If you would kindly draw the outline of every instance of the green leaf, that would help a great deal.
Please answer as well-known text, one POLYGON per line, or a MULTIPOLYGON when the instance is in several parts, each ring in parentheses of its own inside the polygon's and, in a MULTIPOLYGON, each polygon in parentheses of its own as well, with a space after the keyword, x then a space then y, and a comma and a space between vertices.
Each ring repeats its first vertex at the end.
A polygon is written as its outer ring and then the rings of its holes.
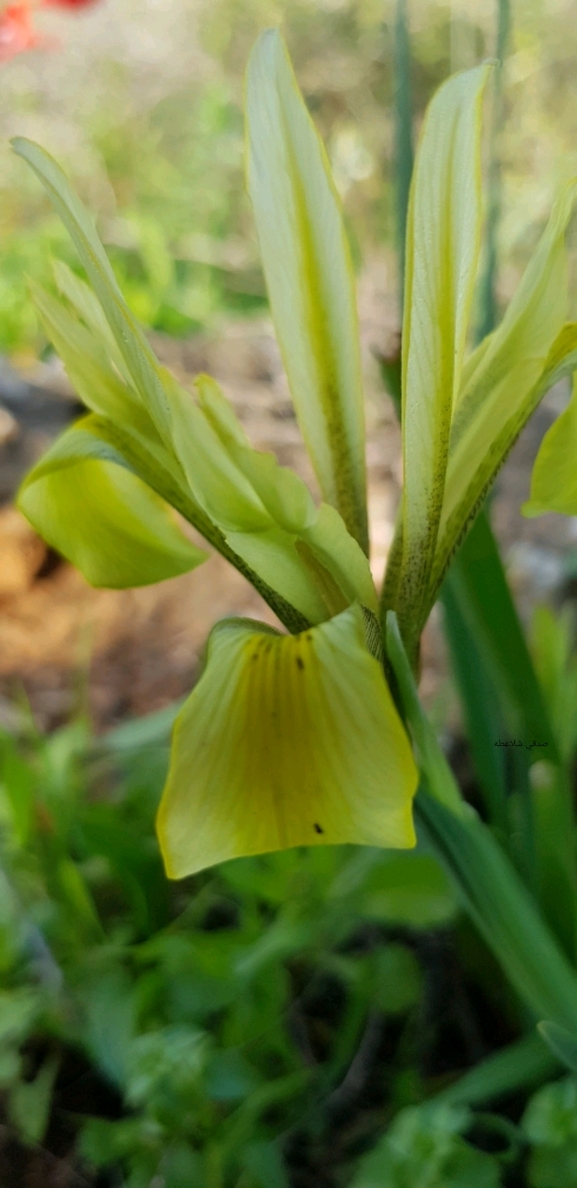
MULTIPOLYGON (((449 648, 451 663, 461 699, 466 733, 490 823, 506 838, 508 827, 505 753, 493 744, 503 735, 503 716, 497 690, 499 686, 492 680, 482 645, 475 624, 468 621, 462 591, 456 570, 462 563, 458 555, 448 573, 441 591, 441 599, 443 606, 443 625, 449 648)), ((480 516, 472 527, 470 535, 475 531, 480 516)))
POLYGON ((568 1077, 544 1086, 536 1092, 527 1107, 522 1119, 522 1128, 532 1148, 528 1163, 527 1182, 530 1188, 573 1188, 577 1188, 577 1083, 574 1077, 568 1077))
POLYGON ((408 214, 403 332, 403 398, 402 415, 404 471, 403 516, 403 555, 397 604, 404 634, 409 624, 420 623, 433 561, 442 506, 452 412, 459 388, 481 239, 481 102, 491 66, 484 65, 449 79, 437 92, 426 113, 414 170, 408 214))
POLYGON ((371 872, 365 886, 361 903, 361 912, 366 917, 383 923, 420 929, 439 927, 445 925, 453 919, 457 910, 456 898, 445 873, 436 860, 430 854, 412 853, 408 854, 391 854, 371 872))
POLYGON ((515 729, 523 732, 527 740, 536 738, 549 744, 548 757, 555 757, 555 741, 550 722, 547 704, 537 677, 502 565, 488 516, 482 512, 464 543, 451 573, 452 595, 493 679, 494 686, 500 691, 513 714, 515 729))
POLYGON ((169 878, 178 878, 229 858, 304 845, 348 842, 406 848, 414 844, 410 807, 416 784, 416 770, 407 740, 378 663, 366 650, 362 612, 354 606, 328 622, 296 637, 281 636, 262 625, 232 619, 217 625, 210 637, 206 670, 176 721, 169 775, 158 814, 157 828, 169 878))
POLYGON ((91 585, 118 588, 146 585, 189 571, 206 559, 206 554, 188 540, 178 526, 171 510, 141 479, 114 459, 108 446, 88 431, 83 431, 83 421, 61 437, 25 481, 19 493, 18 505, 37 531, 48 543, 79 568, 91 585))
POLYGON ((251 1184, 256 1188, 290 1188, 290 1181, 280 1152, 277 1143, 262 1140, 248 1143, 244 1148, 241 1158, 244 1166, 251 1179, 251 1184))
POLYGON ((417 760, 422 773, 433 796, 459 817, 467 810, 454 776, 436 738, 434 731, 423 709, 413 675, 403 645, 395 612, 389 611, 386 618, 386 651, 397 682, 403 713, 409 725, 417 753, 417 760))
POLYGON ((550 1021, 543 1021, 538 1024, 538 1031, 553 1054, 564 1065, 572 1072, 577 1072, 577 1033, 571 1032, 555 1023, 550 1021))
POLYGON ((35 1024, 41 1007, 41 1002, 35 991, 29 988, 22 987, 11 991, 7 990, 0 990, 0 1044, 4 1045, 13 1042, 21 1043, 35 1024))
POLYGON ((47 1127, 50 1113, 53 1086, 59 1068, 59 1058, 55 1056, 46 1060, 33 1080, 29 1082, 21 1081, 10 1091, 9 1102, 9 1112, 10 1118, 18 1133, 25 1143, 36 1145, 42 1141, 47 1127))
POLYGON ((521 507, 524 516, 534 517, 550 511, 570 515, 577 515, 577 382, 574 378, 572 397, 567 407, 553 423, 543 438, 532 473, 530 500, 521 507))
POLYGON ((547 390, 562 374, 576 366, 577 327, 571 323, 564 327, 568 304, 568 284, 565 233, 573 209, 577 184, 572 182, 559 195, 542 238, 499 327, 485 339, 467 361, 451 429, 450 452, 434 570, 431 578, 427 611, 431 604, 453 551, 522 428, 547 390))
POLYGON ((117 968, 109 971, 86 971, 86 979, 77 991, 77 995, 84 1008, 84 1018, 80 1038, 95 1064, 113 1084, 123 1089, 127 1087, 130 1076, 133 1051, 136 1010, 135 991, 126 974, 117 962, 117 968))
POLYGON ((478 820, 472 809, 462 820, 432 797, 421 790, 415 801, 415 811, 420 837, 427 842, 453 882, 465 908, 518 994, 536 1016, 549 1018, 570 1029, 577 1027, 577 978, 519 877, 487 827, 478 820))
POLYGON ((447 1102, 459 1105, 480 1105, 514 1093, 529 1086, 540 1084, 558 1071, 558 1063, 535 1030, 508 1045, 493 1052, 447 1088, 433 1098, 433 1102, 447 1102))
POLYGON ((62 169, 43 148, 24 138, 17 137, 11 142, 14 151, 28 162, 44 186, 55 209, 71 237, 105 315, 119 350, 136 389, 153 419, 162 438, 166 441, 170 436, 168 403, 158 373, 158 364, 144 335, 130 311, 119 289, 107 256, 97 234, 91 218, 84 206, 72 189, 62 169))
POLYGON ((577 658, 573 638, 573 618, 571 605, 567 604, 561 612, 554 613, 550 607, 543 605, 535 608, 531 625, 531 648, 540 683, 545 695, 554 732, 557 739, 560 754, 565 765, 569 765, 577 748, 577 658))
POLYGON ((259 38, 249 60, 246 92, 248 185, 253 206, 272 313, 299 423, 325 500, 337 508, 353 538, 367 551, 366 485, 364 451, 364 415, 357 318, 351 261, 338 198, 323 147, 302 99, 279 31, 269 29, 259 38))
POLYGON ((398 1188, 464 1188, 499 1188, 502 1182, 497 1162, 487 1154, 472 1147, 462 1139, 460 1134, 471 1121, 467 1110, 448 1105, 440 1105, 435 1108, 408 1108, 398 1114, 388 1132, 362 1161, 351 1182, 351 1188, 398 1188))

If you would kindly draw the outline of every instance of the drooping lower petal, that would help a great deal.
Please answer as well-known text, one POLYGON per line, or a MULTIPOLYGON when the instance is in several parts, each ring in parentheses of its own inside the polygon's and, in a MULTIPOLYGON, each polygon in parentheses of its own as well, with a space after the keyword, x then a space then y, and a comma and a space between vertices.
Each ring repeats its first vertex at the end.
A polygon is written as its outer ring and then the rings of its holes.
POLYGON ((410 746, 379 665, 365 647, 363 616, 359 607, 351 607, 333 619, 297 636, 285 636, 252 621, 228 620, 216 626, 210 638, 206 670, 180 714, 175 729, 170 769, 158 815, 157 830, 169 878, 180 878, 230 858, 312 844, 352 843, 405 848, 415 844, 411 805, 418 781, 410 746))
POLYGON ((48 454, 29 475, 19 494, 18 505, 37 531, 48 543, 79 568, 89 583, 95 587, 123 588, 147 585, 187 572, 206 560, 207 554, 198 548, 183 534, 170 507, 138 477, 123 466, 87 455, 66 458, 66 437, 72 442, 83 435, 71 428, 50 451, 54 461, 51 468, 48 454), (58 465, 57 448, 62 453, 62 465, 58 465))

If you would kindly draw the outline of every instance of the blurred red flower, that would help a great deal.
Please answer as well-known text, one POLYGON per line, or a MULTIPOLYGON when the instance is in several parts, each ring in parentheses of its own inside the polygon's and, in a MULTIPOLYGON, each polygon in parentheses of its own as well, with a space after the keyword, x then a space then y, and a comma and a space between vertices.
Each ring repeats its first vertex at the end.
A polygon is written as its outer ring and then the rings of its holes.
POLYGON ((43 39, 34 29, 31 10, 26 4, 10 4, 0 14, 0 62, 4 62, 21 53, 38 45, 43 39))
POLYGON ((85 7, 96 2, 96 0, 43 0, 44 6, 49 7, 57 7, 71 9, 76 9, 85 7))

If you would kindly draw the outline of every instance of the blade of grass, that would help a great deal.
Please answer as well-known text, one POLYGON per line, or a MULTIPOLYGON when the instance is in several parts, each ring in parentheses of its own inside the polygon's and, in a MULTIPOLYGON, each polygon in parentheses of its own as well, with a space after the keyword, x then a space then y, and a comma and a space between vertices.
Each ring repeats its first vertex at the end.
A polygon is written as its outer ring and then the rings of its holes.
POLYGON ((415 818, 421 842, 430 847, 452 881, 466 910, 517 993, 538 1019, 549 1019, 572 1030, 577 1020, 577 975, 567 961, 527 889, 488 828, 478 818, 474 810, 459 799, 453 776, 432 730, 423 725, 424 717, 407 657, 403 650, 396 616, 390 611, 387 616, 387 656, 397 680, 400 706, 416 740, 425 734, 425 746, 418 743, 419 761, 423 782, 415 801, 415 818))
POLYGON ((411 91, 410 46, 407 0, 397 0, 395 13, 394 36, 394 103, 395 125, 395 172, 397 215, 397 224, 396 228, 399 275, 399 293, 401 316, 403 311, 406 233, 408 202, 413 166, 412 97, 411 91))
POLYGON ((479 323, 477 341, 480 341, 493 330, 497 320, 497 306, 495 286, 497 266, 497 233, 501 209, 501 168, 499 155, 496 149, 496 139, 498 130, 502 125, 504 115, 503 92, 503 63, 509 46, 511 31, 511 0, 498 0, 497 11, 497 26, 495 54, 498 64, 494 77, 494 99, 489 168, 488 200, 485 244, 486 252, 485 269, 481 279, 479 290, 479 323))
POLYGON ((489 821, 496 830, 500 840, 508 844, 506 753, 494 744, 505 735, 502 712, 495 685, 488 672, 484 656, 467 621, 466 615, 460 605, 458 580, 451 569, 440 593, 443 606, 443 625, 449 648, 451 664, 461 699, 466 732, 476 773, 489 821))
POLYGON ((559 1072, 559 1063, 537 1033, 533 1032, 492 1054, 454 1083, 430 1099, 430 1105, 443 1103, 474 1106, 495 1100, 523 1089, 537 1086, 559 1072))

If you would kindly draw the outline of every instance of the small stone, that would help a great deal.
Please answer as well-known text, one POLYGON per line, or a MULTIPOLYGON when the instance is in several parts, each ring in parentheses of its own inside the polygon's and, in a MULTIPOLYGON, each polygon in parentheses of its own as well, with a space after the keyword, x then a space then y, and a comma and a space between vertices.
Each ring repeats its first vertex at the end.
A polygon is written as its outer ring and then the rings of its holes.
POLYGON ((17 421, 8 410, 0 405, 0 447, 18 437, 19 433, 19 426, 17 421))
POLYGON ((37 535, 25 519, 15 508, 9 506, 0 509, 0 598, 11 598, 26 591, 32 584, 47 555, 47 546, 37 535))

